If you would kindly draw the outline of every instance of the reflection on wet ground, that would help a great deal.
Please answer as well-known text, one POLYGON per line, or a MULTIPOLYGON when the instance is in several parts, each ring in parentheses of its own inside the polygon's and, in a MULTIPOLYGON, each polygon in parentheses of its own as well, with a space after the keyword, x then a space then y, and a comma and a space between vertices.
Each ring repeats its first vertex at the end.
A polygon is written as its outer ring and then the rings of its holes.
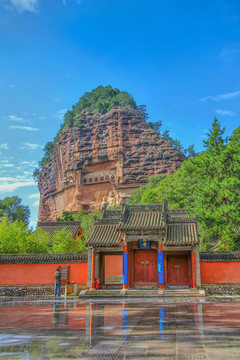
POLYGON ((180 302, 145 301, 143 302, 134 300, 90 301, 18 302, 13 304, 5 303, 0 308, 0 358, 9 359, 119 359, 179 359, 194 360, 217 359, 240 359, 240 303, 180 302))

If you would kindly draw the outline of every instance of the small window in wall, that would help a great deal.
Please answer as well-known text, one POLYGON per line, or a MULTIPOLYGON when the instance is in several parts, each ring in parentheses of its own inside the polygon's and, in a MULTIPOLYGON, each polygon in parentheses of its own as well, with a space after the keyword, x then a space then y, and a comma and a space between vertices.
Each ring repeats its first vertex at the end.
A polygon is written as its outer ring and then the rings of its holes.
POLYGON ((98 176, 97 178, 96 176, 94 181, 97 182, 98 182, 98 176))
POLYGON ((104 179, 103 175, 102 177, 101 175, 100 180, 103 181, 104 179))
POLYGON ((106 179, 107 180, 109 180, 109 176, 107 174, 106 179))
POLYGON ((83 205, 83 210, 88 211, 90 210, 90 205, 83 205))
POLYGON ((89 178, 89 182, 92 183, 92 178, 89 178))
POLYGON ((87 181, 86 177, 83 181, 85 184, 87 181))
POLYGON ((114 174, 113 176, 112 174, 111 179, 114 180, 115 178, 114 174))

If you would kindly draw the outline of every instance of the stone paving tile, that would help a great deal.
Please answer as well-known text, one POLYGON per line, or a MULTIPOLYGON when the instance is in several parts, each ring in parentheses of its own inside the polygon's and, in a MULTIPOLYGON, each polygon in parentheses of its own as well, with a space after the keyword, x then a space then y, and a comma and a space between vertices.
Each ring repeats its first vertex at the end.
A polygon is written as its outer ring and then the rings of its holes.
POLYGON ((157 301, 133 301, 125 302, 121 301, 67 302, 43 302, 6 304, 0 308, 0 357, 12 359, 17 358, 22 350, 34 355, 33 359, 99 359, 103 360, 128 359, 182 359, 187 360, 240 359, 240 304, 234 303, 183 302, 179 303, 175 301, 164 303, 157 301), (43 350, 47 354, 43 356, 43 350))

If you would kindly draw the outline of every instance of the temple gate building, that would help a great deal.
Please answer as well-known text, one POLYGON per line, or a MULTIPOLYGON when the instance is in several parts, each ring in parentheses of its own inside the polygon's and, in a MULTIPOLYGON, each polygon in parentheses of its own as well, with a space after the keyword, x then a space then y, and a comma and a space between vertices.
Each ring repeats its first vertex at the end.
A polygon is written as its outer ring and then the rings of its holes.
POLYGON ((201 284, 200 275, 199 248, 199 242, 197 230, 197 216, 189 217, 185 209, 169 210, 166 202, 161 205, 125 205, 122 210, 103 210, 102 219, 96 219, 93 231, 86 244, 89 248, 88 257, 88 285, 90 289, 106 288, 119 285, 124 289, 147 289, 158 288, 162 289, 193 288, 200 288, 201 284))

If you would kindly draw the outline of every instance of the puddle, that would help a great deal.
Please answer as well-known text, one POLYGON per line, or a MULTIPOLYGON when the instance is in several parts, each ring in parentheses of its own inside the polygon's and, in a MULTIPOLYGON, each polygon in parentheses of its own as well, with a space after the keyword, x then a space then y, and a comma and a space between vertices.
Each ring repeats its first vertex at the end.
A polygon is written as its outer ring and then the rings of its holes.
POLYGON ((231 359, 239 359, 240 341, 240 308, 238 303, 187 302, 182 303, 172 302, 163 303, 158 301, 119 300, 84 301, 43 301, 6 303, 0 307, 0 357, 7 359, 29 359, 33 358, 42 359, 55 359, 86 358, 93 355, 104 359, 108 355, 118 359, 127 359, 134 356, 134 350, 138 359, 145 358, 160 358, 167 350, 166 357, 171 353, 174 359, 177 355, 176 350, 181 345, 181 357, 188 359, 189 349, 194 346, 196 359, 203 357, 202 348, 205 352, 204 356, 210 359, 221 358, 225 350, 231 359), (142 348, 142 354, 138 353, 142 348))

